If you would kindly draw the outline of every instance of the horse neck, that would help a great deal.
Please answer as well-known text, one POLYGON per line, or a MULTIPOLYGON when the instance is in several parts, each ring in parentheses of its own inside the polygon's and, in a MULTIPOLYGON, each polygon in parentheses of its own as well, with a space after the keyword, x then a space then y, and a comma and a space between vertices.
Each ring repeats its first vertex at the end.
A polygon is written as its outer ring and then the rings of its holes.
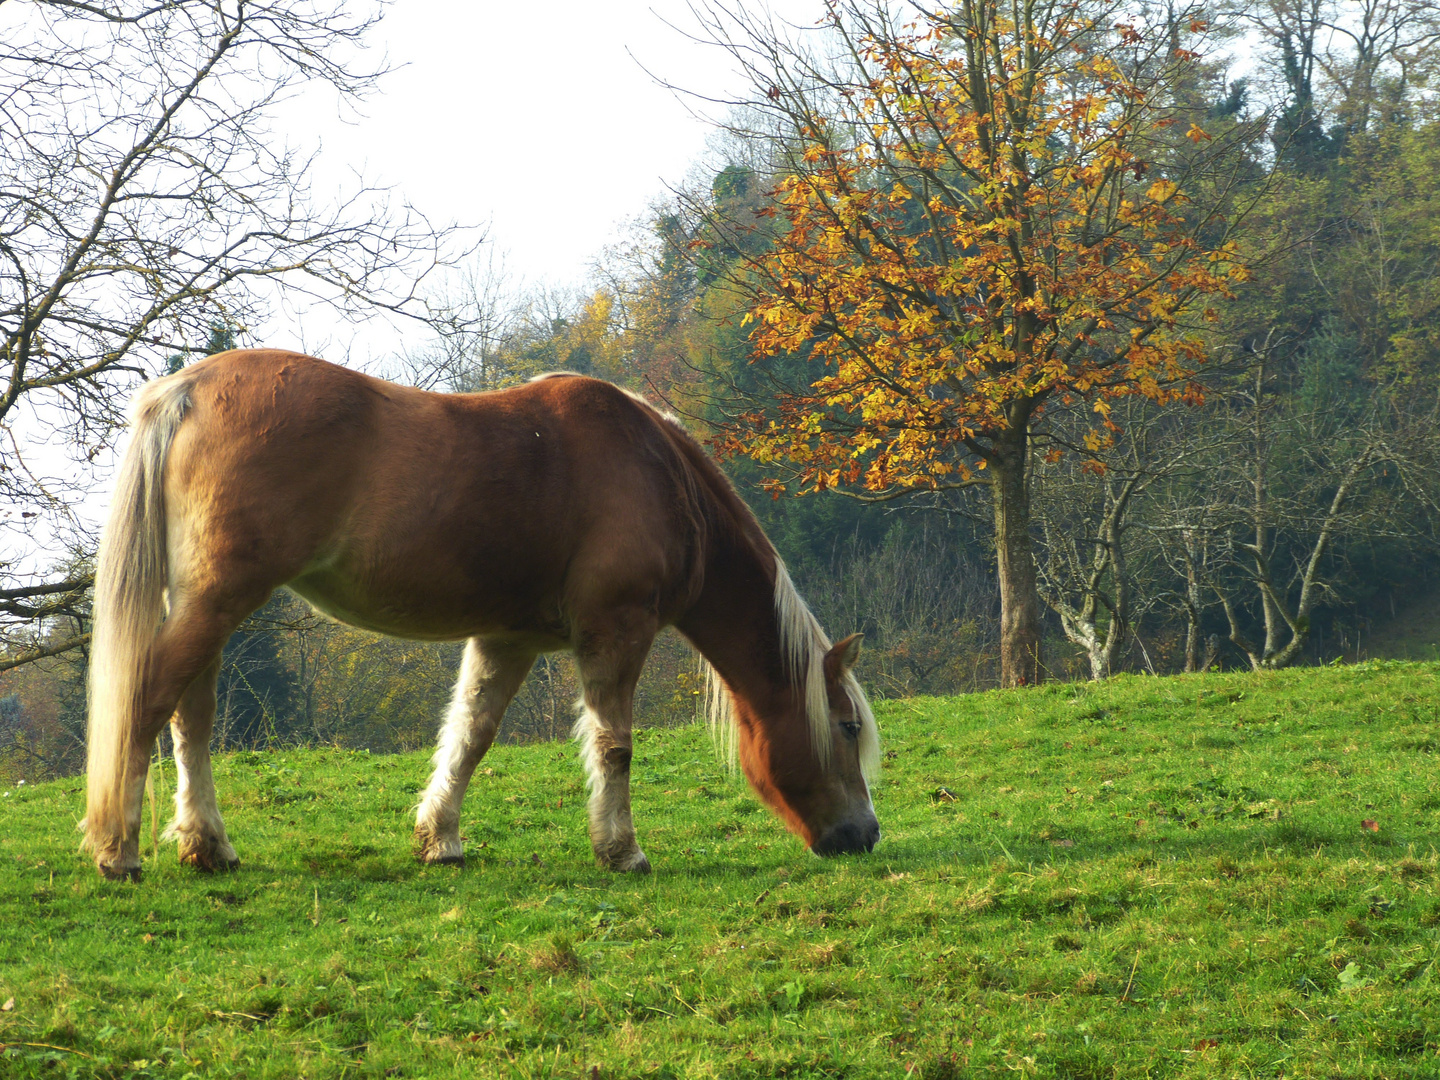
POLYGON ((676 625, 724 680, 742 713, 772 717, 789 708, 796 698, 782 650, 776 612, 773 564, 751 544, 732 541, 713 545, 706 561, 704 584, 697 601, 676 625))

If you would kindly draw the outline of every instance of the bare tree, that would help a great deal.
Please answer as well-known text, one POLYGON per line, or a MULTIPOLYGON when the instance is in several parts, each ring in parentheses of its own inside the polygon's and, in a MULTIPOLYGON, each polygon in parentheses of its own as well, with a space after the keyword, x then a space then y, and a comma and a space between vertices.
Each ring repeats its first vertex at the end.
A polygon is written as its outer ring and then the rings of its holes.
POLYGON ((1060 619, 1066 639, 1084 649, 1089 660, 1092 680, 1103 681, 1113 672, 1131 626, 1132 579, 1126 553, 1127 516, 1136 495, 1145 488, 1147 477, 1141 471, 1122 475, 1110 473, 1090 485, 1068 485, 1066 491, 1096 505, 1079 509, 1080 524, 1090 526, 1089 535, 1076 533, 1074 525, 1061 519, 1054 500, 1035 500, 1045 541, 1036 554, 1041 597, 1060 619))
MULTIPOLYGON (((1230 640, 1257 670, 1287 667, 1301 658, 1309 644, 1313 617, 1322 603, 1344 601, 1335 583, 1343 577, 1346 551, 1379 540, 1398 547, 1433 547, 1436 498, 1434 477, 1440 448, 1433 388, 1364 383, 1335 394, 1283 387, 1277 358, 1291 344, 1267 338, 1246 381, 1230 390, 1204 430, 1191 433, 1206 455, 1203 483, 1191 486, 1189 499, 1164 525, 1182 547, 1171 560, 1185 566, 1187 598, 1198 607, 1201 580, 1224 612, 1230 640)), ((1329 360, 1309 371, 1313 384, 1322 386, 1329 360)), ((1199 612, 1192 618, 1192 637, 1198 636, 1199 612)))
POLYGON ((1414 90, 1425 85, 1432 73, 1440 40, 1440 12, 1431 0, 1350 0, 1346 3, 1330 5, 1322 17, 1323 28, 1330 33, 1328 43, 1316 59, 1326 78, 1336 114, 1348 133, 1365 133, 1378 106, 1400 107, 1414 90))
POLYGON ((471 264, 441 292, 430 297, 432 337, 419 346, 403 349, 386 376, 429 391, 472 392, 505 386, 517 379, 508 362, 524 316, 522 296, 509 287, 503 259, 492 253, 484 264, 471 264))
POLYGON ((1272 79, 1285 102, 1275 133, 1276 145, 1302 162, 1340 148, 1332 140, 1366 132, 1378 115, 1401 108, 1427 85, 1440 54, 1440 11, 1431 0, 1266 0, 1259 4, 1234 2, 1230 6, 1237 17, 1255 27, 1279 61, 1272 79), (1339 124, 1327 133, 1322 123, 1322 109, 1339 124))
POLYGON ((1181 587, 1160 593, 1160 599, 1179 612, 1186 626, 1184 671, 1190 673, 1208 670, 1220 651, 1222 641, 1217 635, 1204 635, 1205 612, 1216 603, 1210 584, 1225 543, 1211 518, 1218 508, 1203 500, 1193 501, 1194 478, 1187 478, 1182 498, 1173 488, 1161 496, 1149 527, 1151 534, 1157 538, 1159 555, 1181 587))
POLYGON ((1112 414, 1120 433, 1111 446, 1085 446, 1083 428, 1058 424, 1045 433, 1045 441, 1070 450, 1068 455, 1053 453, 1034 466, 1034 507, 1044 541, 1037 545, 1037 569, 1042 599, 1059 618, 1067 640, 1085 650, 1093 680, 1100 681, 1112 674, 1134 629, 1138 607, 1155 603, 1157 591, 1145 566, 1158 559, 1148 513, 1141 509, 1155 483, 1178 475, 1198 453, 1197 445, 1176 436, 1194 424, 1189 405, 1158 405, 1133 397, 1121 403, 1112 414), (1138 524, 1144 554, 1138 557, 1132 537, 1138 524))
POLYGON ((0 0, 10 18, 0 59, 0 485, 6 545, 0 556, 0 668, 80 644, 92 538, 75 508, 122 425, 122 405, 135 381, 163 372, 219 328, 240 334, 263 323, 280 291, 350 311, 426 315, 418 289, 429 272, 446 261, 452 234, 367 186, 329 204, 313 197, 308 185, 313 158, 291 148, 274 128, 278 105, 307 89, 354 102, 374 89, 385 65, 364 63, 363 44, 379 15, 336 0, 41 0, 23 6, 0 0))

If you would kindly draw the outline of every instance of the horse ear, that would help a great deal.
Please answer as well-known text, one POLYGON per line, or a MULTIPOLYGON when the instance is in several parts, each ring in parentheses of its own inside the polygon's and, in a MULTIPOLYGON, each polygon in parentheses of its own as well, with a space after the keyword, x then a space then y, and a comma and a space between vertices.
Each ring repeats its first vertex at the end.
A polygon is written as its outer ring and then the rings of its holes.
POLYGON ((859 657, 864 636, 864 633, 855 633, 836 643, 825 656, 824 667, 826 677, 831 680, 840 678, 852 669, 859 657))

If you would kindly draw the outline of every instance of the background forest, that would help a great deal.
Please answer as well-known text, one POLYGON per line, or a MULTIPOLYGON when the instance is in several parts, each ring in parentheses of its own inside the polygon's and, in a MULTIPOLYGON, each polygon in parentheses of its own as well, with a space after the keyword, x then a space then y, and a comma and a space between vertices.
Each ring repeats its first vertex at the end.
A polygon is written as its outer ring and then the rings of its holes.
MULTIPOLYGON (((344 15, 277 3, 219 28, 193 25, 194 71, 157 113, 93 51, 71 43, 97 101, 133 110, 125 143, 99 146, 63 107, 38 124, 57 44, 37 37, 3 71, 35 103, 29 118, 9 112, 4 165, 17 184, 0 195, 5 384, 0 423, 47 425, 91 454, 118 436, 121 405, 137 381, 251 340, 255 281, 301 273, 337 304, 412 311, 426 331, 376 374, 447 393, 497 389, 558 368, 616 381, 674 412, 719 454, 829 632, 867 634, 860 675, 875 696, 965 692, 1022 681, 1353 661, 1375 655, 1435 656, 1440 452, 1440 118, 1432 87, 1440 57, 1440 6, 1421 0, 1270 0, 1242 7, 1022 3, 1034 33, 978 1, 895 22, 885 7, 835 6, 825 27, 803 34, 719 6, 702 12, 703 31, 749 72, 752 99, 731 104, 708 161, 594 265, 585 288, 520 293, 456 237, 360 197, 338 218, 296 215, 279 190, 229 184, 240 156, 278 181, 304 164, 275 158, 244 121, 294 77, 362 93, 372 73, 302 60, 316 41, 367 30, 344 15), (1094 192, 1086 229, 1111 206, 1112 231, 1050 245, 1051 291, 1002 301, 1007 253, 987 248, 1010 222, 995 201, 1019 174, 1055 222, 1094 192), (1047 383, 981 356, 987 318, 1004 341, 1019 341, 1027 312, 1057 328, 1078 311, 1071 354, 1091 359, 1047 383), (993 37, 1000 83, 1028 64, 1050 65, 1035 107, 1001 132, 1008 96, 964 83, 993 37), (246 48, 268 53, 275 80, 250 105, 205 93, 246 48), (93 155, 102 201, 84 184, 64 203, 73 156, 93 155), (1029 589, 1034 610, 1023 656, 1002 641, 1029 589), (1140 245, 1167 269, 1154 281, 1118 277, 1140 245), (215 243, 215 209, 250 227, 248 247, 215 243), (177 136, 185 108, 226 121, 192 126, 193 146, 177 136), (928 383, 893 375, 950 356, 928 383), (989 139, 999 148, 988 165, 966 156, 989 139)), ((389 752, 431 741, 458 663, 458 646, 384 639, 325 620, 283 591, 252 617, 226 648, 215 737, 220 749, 320 743, 389 752)), ((95 537, 68 522, 78 494, 45 480, 9 447, 0 481, 16 543, 42 525, 66 547, 39 567, 18 557, 0 565, 0 778, 37 778, 78 772, 83 756, 89 571, 95 537)), ((508 714, 505 738, 557 738, 569 731, 577 689, 568 656, 543 657, 508 714)), ((699 690, 688 646, 670 633, 657 642, 636 705, 643 725, 691 720, 699 690)), ((144 21, 107 28, 114 50, 133 49, 144 21)), ((56 23, 88 17, 65 5, 56 23)))

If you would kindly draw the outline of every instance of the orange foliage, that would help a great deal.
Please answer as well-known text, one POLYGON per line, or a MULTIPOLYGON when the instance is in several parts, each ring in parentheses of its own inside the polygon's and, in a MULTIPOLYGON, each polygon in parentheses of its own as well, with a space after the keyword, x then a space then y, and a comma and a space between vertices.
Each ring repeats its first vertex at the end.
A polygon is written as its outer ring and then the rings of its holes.
MULTIPOLYGON (((1164 132, 1178 122, 1160 103, 1158 81, 1141 84, 1095 43, 1139 40, 1136 28, 1097 29, 1067 7, 1046 26, 1009 22, 1003 12, 1032 12, 1036 5, 963 0, 946 14, 905 32, 854 37, 866 77, 839 92, 851 113, 806 123, 804 157, 773 193, 782 235, 770 251, 747 262, 755 356, 803 355, 826 365, 810 387, 780 398, 777 415, 748 414, 720 445, 725 451, 794 464, 800 491, 858 483, 873 491, 937 488, 966 480, 991 461, 991 441, 1022 433, 1045 406, 1085 404, 1095 413, 1090 449, 1099 449, 1114 435, 1107 402, 1118 395, 1141 394, 1158 401, 1200 394, 1188 378, 1204 355, 1193 325, 1207 316, 1199 301, 1223 295, 1246 273, 1218 215, 1187 198, 1180 173, 1158 161, 1178 143, 1164 132)), ((1211 137, 1192 124, 1180 146, 1198 155, 1211 137)))

